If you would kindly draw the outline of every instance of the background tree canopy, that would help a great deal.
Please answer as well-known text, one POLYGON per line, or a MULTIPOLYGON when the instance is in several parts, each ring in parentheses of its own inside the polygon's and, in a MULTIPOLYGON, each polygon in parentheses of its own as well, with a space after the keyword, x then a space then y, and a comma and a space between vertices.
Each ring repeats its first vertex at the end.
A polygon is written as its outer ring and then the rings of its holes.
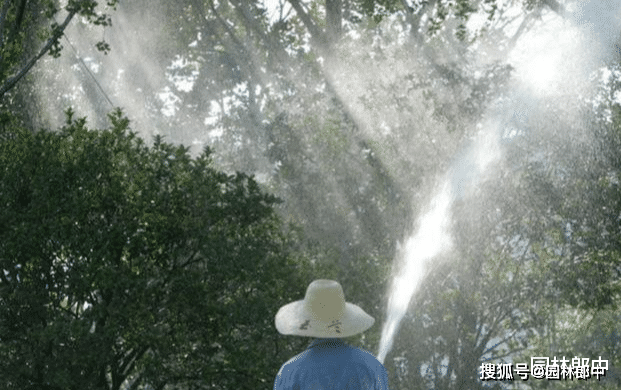
MULTIPOLYGON (((304 347, 305 340, 278 336, 272 322, 279 305, 302 297, 308 283, 317 277, 339 279, 347 297, 376 317, 376 327, 351 342, 377 352, 393 266, 418 217, 425 212, 439 180, 448 172, 462 172, 449 215, 453 246, 430 264, 386 362, 393 389, 474 389, 517 384, 479 381, 480 363, 530 362, 530 356, 577 356, 610 359, 608 376, 579 385, 621 387, 618 330, 621 244, 621 194, 619 188, 621 133, 618 2, 562 0, 360 0, 198 1, 66 2, 5 0, 0 11, 1 84, 11 86, 3 92, 1 125, 0 256, 0 373, 9 388, 270 388, 279 365, 304 347), (499 158, 484 173, 461 163, 481 133, 497 137, 499 158), (130 124, 114 107, 121 106, 132 120, 130 124)), ((517 381, 525 387, 571 387, 575 382, 517 381)))

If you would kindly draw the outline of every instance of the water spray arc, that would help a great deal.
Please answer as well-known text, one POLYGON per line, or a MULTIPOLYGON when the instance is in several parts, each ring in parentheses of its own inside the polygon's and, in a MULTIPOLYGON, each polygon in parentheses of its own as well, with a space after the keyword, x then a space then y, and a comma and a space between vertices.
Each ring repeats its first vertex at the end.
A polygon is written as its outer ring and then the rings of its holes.
POLYGON ((387 309, 387 320, 382 330, 378 360, 383 363, 386 356, 392 347, 393 341, 400 323, 407 311, 411 298, 418 287, 421 281, 426 263, 442 252, 451 247, 451 239, 448 227, 450 206, 452 198, 452 192, 448 181, 445 181, 438 192, 434 197, 429 211, 421 217, 417 232, 407 240, 402 251, 403 263, 403 270, 394 278, 387 309))
POLYGON ((490 164, 501 156, 498 135, 498 125, 489 122, 485 127, 481 129, 471 144, 467 147, 465 152, 456 160, 452 168, 444 177, 425 211, 418 220, 413 234, 405 242, 400 252, 401 262, 401 268, 394 278, 391 286, 386 315, 386 321, 383 327, 378 355, 378 360, 383 363, 392 346, 400 323, 407 311, 411 300, 419 286, 430 261, 447 252, 452 248, 452 241, 450 229, 451 213, 451 207, 455 199, 462 197, 469 187, 476 184, 490 164))

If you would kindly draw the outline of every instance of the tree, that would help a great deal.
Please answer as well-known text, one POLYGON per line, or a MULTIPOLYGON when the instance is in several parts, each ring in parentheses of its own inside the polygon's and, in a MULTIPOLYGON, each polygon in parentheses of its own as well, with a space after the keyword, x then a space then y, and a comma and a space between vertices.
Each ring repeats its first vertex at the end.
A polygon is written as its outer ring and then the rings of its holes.
POLYGON ((534 337, 545 331, 550 319, 550 270, 544 268, 534 252, 523 249, 523 242, 513 239, 504 239, 502 230, 486 232, 475 210, 478 205, 466 201, 454 211, 455 250, 436 259, 429 266, 417 295, 411 304, 390 354, 394 367, 391 379, 395 388, 485 389, 490 386, 479 379, 481 363, 506 363, 530 346, 534 337))
MULTIPOLYGON (((4 96, 11 89, 25 76, 41 57, 47 54, 58 57, 62 49, 60 41, 64 31, 75 16, 79 15, 96 25, 107 26, 111 24, 110 18, 107 14, 99 12, 97 8, 97 2, 92 0, 70 0, 64 8, 65 12, 64 19, 60 24, 55 21, 55 17, 60 13, 59 4, 52 0, 40 0, 36 1, 20 0, 5 0, 1 6, 0 15, 0 96, 4 96), (24 43, 37 44, 36 36, 43 37, 43 44, 39 49, 24 48, 24 43), (42 27, 44 31, 39 31, 42 27)), ((104 51, 109 50, 109 46, 103 40, 97 43, 98 49, 104 51)), ((108 7, 115 7, 118 0, 111 0, 106 2, 108 7)))
POLYGON ((548 357, 551 365, 554 358, 559 366, 563 364, 570 366, 574 365, 573 358, 588 359, 586 365, 593 368, 593 361, 601 359, 607 361, 603 365, 608 367, 599 378, 592 373, 588 379, 584 380, 571 379, 567 378, 553 381, 528 379, 528 387, 534 389, 546 388, 565 389, 574 389, 579 382, 583 389, 618 389, 620 384, 619 377, 619 311, 610 308, 602 309, 579 309, 561 305, 553 305, 550 311, 551 316, 547 330, 531 338, 529 347, 514 357, 514 362, 521 362, 530 364, 530 359, 537 356, 548 357), (566 359, 565 364, 560 361, 566 359))
MULTIPOLYGON (((401 238, 410 218, 412 192, 417 196, 424 184, 422 178, 432 176, 471 132, 484 104, 508 75, 503 64, 493 63, 482 71, 486 77, 475 77, 465 52, 472 39, 492 39, 481 33, 460 40, 455 37, 455 28, 477 10, 489 11, 490 19, 484 28, 492 36, 503 29, 508 7, 491 2, 428 2, 423 4, 393 1, 280 1, 275 18, 269 19, 268 8, 261 2, 242 0, 219 2, 193 0, 121 7, 124 12, 150 12, 154 8, 166 18, 167 39, 158 39, 158 46, 171 44, 168 38, 179 44, 174 53, 184 65, 169 71, 171 79, 189 77, 194 85, 189 91, 178 89, 172 81, 165 87, 175 95, 174 115, 159 120, 161 134, 170 134, 171 141, 189 143, 188 134, 221 150, 215 162, 226 171, 255 171, 280 197, 293 200, 282 205, 282 213, 307 226, 307 237, 341 249, 345 258, 357 251, 380 251, 392 258, 395 241, 401 238), (344 66, 365 58, 369 68, 344 66), (382 72, 387 80, 368 80, 368 76, 382 72), (459 55, 454 63, 446 60, 447 53, 459 55), (398 61, 400 69, 391 71, 391 61, 398 61), (411 33, 405 40, 399 33, 405 31, 411 33), (363 227, 354 234, 351 225, 363 227)), ((140 88, 148 106, 157 111, 162 105, 149 83, 134 85, 145 71, 130 58, 123 70, 132 75, 126 79, 134 90, 123 90, 122 96, 140 88)), ((537 12, 545 4, 529 2, 523 17, 537 12)), ((102 63, 109 70, 124 58, 102 63)))
MULTIPOLYGON (((167 29, 179 44, 174 53, 182 66, 167 70, 171 80, 187 77, 194 84, 186 91, 171 82, 165 87, 174 92, 174 115, 164 118, 160 130, 174 141, 190 142, 189 135, 219 148, 214 162, 228 173, 237 170, 256 172, 264 184, 288 202, 278 205, 279 214, 305 227, 303 246, 313 248, 314 259, 345 285, 352 284, 379 314, 389 261, 395 257, 395 243, 408 233, 410 222, 421 208, 437 173, 446 171, 463 144, 478 131, 489 103, 505 97, 512 75, 505 59, 522 36, 547 13, 563 14, 562 5, 555 1, 325 1, 280 1, 282 13, 270 20, 264 3, 244 0, 218 1, 193 1, 164 2, 167 29), (466 22, 477 13, 485 14, 483 25, 475 30, 466 29, 466 22)), ((603 169, 592 171, 592 147, 576 155, 575 145, 590 146, 574 137, 583 125, 582 107, 564 100, 539 107, 534 121, 523 127, 505 148, 506 162, 497 167, 495 178, 477 188, 466 204, 456 205, 457 250, 453 264, 466 270, 442 284, 440 274, 433 275, 419 314, 433 325, 417 334, 416 323, 403 326, 406 341, 420 335, 420 355, 409 355, 410 373, 414 377, 417 362, 433 362, 437 373, 446 357, 456 378, 436 376, 437 386, 475 385, 475 369, 490 339, 506 336, 502 324, 519 336, 519 327, 549 329, 553 301, 567 295, 577 304, 611 304, 617 287, 611 282, 617 274, 617 210, 618 186, 618 170, 610 165, 619 154, 611 147, 609 161, 599 160, 603 169), (546 309, 512 301, 536 290, 536 298, 546 309), (471 299, 490 295, 499 299, 487 301, 471 299), (566 232, 567 225, 575 232, 569 243, 566 232), (504 280, 500 291, 494 283, 496 276, 504 280), (491 273, 501 264, 511 271, 491 273), (571 268, 578 262, 584 268, 580 273, 571 268), (518 268, 522 278, 510 279, 518 268), (503 300, 512 304, 501 308, 503 300)), ((165 105, 155 97, 156 89, 140 96, 155 113, 165 105)), ((131 63, 131 78, 138 79, 145 65, 131 63)), ((147 7, 133 4, 140 13, 147 7)), ((370 334, 371 344, 378 338, 370 334)))
MULTIPOLYGON (((188 67, 175 71, 178 76, 197 69, 194 89, 177 93, 179 111, 170 120, 172 128, 194 128, 197 134, 219 133, 217 137, 202 137, 223 151, 216 162, 226 169, 259 172, 279 196, 296 201, 285 203, 283 213, 308 227, 307 236, 348 252, 380 249, 390 257, 409 220, 412 193, 418 195, 424 179, 443 168, 463 139, 471 134, 485 104, 508 77, 507 67, 494 61, 483 69, 484 77, 476 77, 466 51, 474 36, 460 40, 456 38, 456 20, 462 22, 477 10, 489 11, 490 18, 484 29, 490 30, 489 36, 502 30, 508 7, 484 1, 468 6, 467 2, 429 2, 425 5, 406 7, 398 1, 282 1, 280 17, 269 20, 266 7, 260 2, 240 1, 223 2, 188 1, 170 4, 167 13, 179 31, 180 45, 193 44, 184 50, 188 67), (201 122, 185 126, 184 120, 201 116, 201 122), (362 226, 357 236, 348 226, 362 226), (457 55, 456 61, 447 61, 448 54, 457 55), (203 120, 206 112, 208 119, 206 129, 203 120), (380 71, 386 78, 374 78, 380 71), (412 34, 403 39, 403 30, 412 34)), ((524 17, 539 11, 543 3, 532 4, 525 8, 524 17)), ((480 40, 492 39, 480 32, 480 40)))
POLYGON ((4 389, 141 389, 148 385, 157 389, 184 385, 194 388, 259 388, 271 382, 281 363, 291 356, 297 340, 281 340, 273 327, 273 318, 279 306, 308 281, 303 277, 304 259, 295 259, 289 239, 273 210, 278 199, 263 192, 253 178, 241 173, 228 175, 213 169, 209 149, 192 159, 184 146, 171 146, 158 137, 150 148, 129 129, 129 122, 118 110, 110 115, 111 128, 100 131, 88 130, 85 119, 73 119, 71 110, 65 126, 56 132, 13 129, 14 137, 0 141, 0 291, 0 370, 4 389))

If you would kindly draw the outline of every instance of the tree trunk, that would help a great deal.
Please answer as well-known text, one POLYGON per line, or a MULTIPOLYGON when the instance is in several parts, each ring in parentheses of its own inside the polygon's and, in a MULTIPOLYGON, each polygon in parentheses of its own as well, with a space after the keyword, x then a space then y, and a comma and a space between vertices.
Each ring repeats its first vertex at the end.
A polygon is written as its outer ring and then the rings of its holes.
POLYGON ((342 31, 342 0, 326 0, 326 33, 329 44, 330 45, 338 41, 340 38, 342 31))

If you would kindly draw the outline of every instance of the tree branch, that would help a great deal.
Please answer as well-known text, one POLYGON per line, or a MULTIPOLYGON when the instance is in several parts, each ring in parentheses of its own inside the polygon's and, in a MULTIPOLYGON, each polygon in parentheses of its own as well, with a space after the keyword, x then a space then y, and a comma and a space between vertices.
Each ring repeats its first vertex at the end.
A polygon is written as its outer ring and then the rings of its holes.
POLYGON ((434 7, 438 0, 432 0, 427 2, 423 2, 423 5, 415 15, 412 11, 407 14, 415 16, 411 16, 407 19, 411 22, 411 27, 410 34, 414 36, 417 41, 421 40, 421 35, 418 34, 419 30, 421 27, 421 21, 423 16, 426 12, 434 7))
POLYGON ((482 356, 494 350, 500 345, 511 339, 517 334, 517 330, 514 330, 511 334, 502 339, 498 342, 496 343, 492 346, 482 351, 481 356, 482 356))
POLYGON ((534 22, 534 16, 531 14, 527 14, 524 19, 518 28, 518 29, 514 35, 509 41, 505 50, 506 53, 508 54, 513 50, 517 43, 517 41, 521 35, 525 33, 527 31, 527 27, 533 20, 534 22))
POLYGON ((500 355, 496 355, 492 356, 489 360, 494 359, 501 359, 505 357, 514 355, 519 352, 521 352, 529 348, 527 347, 520 347, 520 348, 512 350, 504 354, 500 355))
POLYGON ((118 367, 121 375, 123 376, 123 380, 128 376, 133 369, 137 360, 141 359, 144 355, 150 348, 146 346, 142 346, 144 347, 138 348, 133 350, 123 358, 124 362, 118 367))
POLYGON ((317 44, 320 50, 325 49, 326 44, 327 42, 323 33, 312 20, 310 16, 304 9, 299 1, 300 0, 288 0, 310 33, 313 41, 317 44))
MULTIPOLYGON (((222 26, 232 41, 232 46, 230 43, 223 40, 223 44, 228 47, 227 53, 234 57, 237 62, 237 65, 241 66, 244 62, 242 57, 238 55, 237 53, 242 52, 242 54, 246 54, 243 57, 249 57, 247 54, 247 49, 244 44, 237 39, 235 33, 229 25, 220 15, 212 2, 210 2, 210 7, 215 16, 218 21, 222 26)), ((250 60, 250 58, 245 59, 250 60)))
POLYGON ((565 9, 562 4, 561 4, 556 0, 543 0, 543 4, 547 6, 553 11, 563 17, 565 16, 565 9))
POLYGON ((246 25, 250 26, 255 33, 259 36, 266 46, 270 48, 270 51, 275 51, 275 56, 278 61, 285 61, 287 56, 281 45, 269 34, 267 34, 265 29, 259 24, 259 20, 250 13, 248 1, 246 0, 236 0, 231 2, 234 3, 235 7, 240 13, 243 18, 246 22, 246 25))
POLYGON ((0 88, 0 97, 15 86, 30 70, 41 57, 48 53, 54 44, 57 43, 60 38, 64 33, 64 31, 78 10, 76 9, 72 9, 67 16, 61 25, 58 26, 54 31, 52 35, 37 55, 36 55, 28 61, 16 75, 8 79, 0 88))
MULTIPOLYGON (((4 29, 7 15, 11 0, 5 0, 5 1, 0 12, 0 48, 4 48, 4 29)), ((0 59, 1 61, 1 56, 0 59)))
POLYGON ((12 42, 15 38, 19 29, 20 28, 22 24, 26 6, 28 0, 21 0, 21 1, 17 10, 16 11, 15 19, 14 23, 7 40, 8 42, 12 42))
POLYGON ((188 256, 186 260, 177 267, 174 268, 179 268, 183 269, 197 261, 203 259, 198 255, 200 254, 200 250, 195 250, 192 254, 188 256))
POLYGON ((265 29, 258 25, 259 20, 251 14, 246 1, 231 0, 231 2, 237 11, 238 10, 242 17, 246 22, 246 24, 250 26, 261 39, 269 44, 269 40, 266 35, 265 29))
POLYGON ((326 12, 326 35, 330 42, 336 42, 340 37, 342 33, 342 0, 325 0, 326 12))

